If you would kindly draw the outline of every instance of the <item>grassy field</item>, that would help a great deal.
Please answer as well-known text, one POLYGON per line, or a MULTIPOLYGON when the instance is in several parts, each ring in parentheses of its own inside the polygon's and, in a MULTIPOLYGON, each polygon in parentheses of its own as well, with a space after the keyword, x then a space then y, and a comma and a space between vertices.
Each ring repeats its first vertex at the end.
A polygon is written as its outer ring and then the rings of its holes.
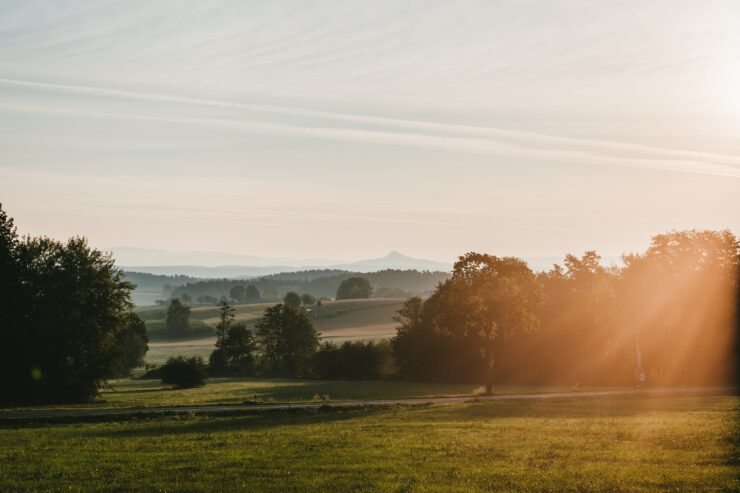
POLYGON ((643 397, 597 398, 475 403, 437 407, 230 417, 194 417, 17 427, 0 429, 0 491, 434 491, 657 491, 739 491, 738 419, 739 397, 643 397))
MULTIPOLYGON (((397 324, 392 320, 404 301, 397 299, 370 299, 323 302, 321 307, 311 307, 314 327, 322 334, 322 340, 340 343, 346 340, 373 340, 386 339, 394 336, 397 324)), ((209 337, 218 322, 218 310, 214 307, 193 307, 191 324, 197 332, 187 339, 169 339, 164 332, 166 309, 161 307, 143 307, 138 312, 146 324, 151 338, 150 349, 146 357, 147 365, 162 365, 168 357, 180 354, 188 356, 199 355, 207 359, 213 349, 215 338, 209 337)), ((250 305, 236 305, 236 320, 251 326, 271 304, 252 304, 250 305)))

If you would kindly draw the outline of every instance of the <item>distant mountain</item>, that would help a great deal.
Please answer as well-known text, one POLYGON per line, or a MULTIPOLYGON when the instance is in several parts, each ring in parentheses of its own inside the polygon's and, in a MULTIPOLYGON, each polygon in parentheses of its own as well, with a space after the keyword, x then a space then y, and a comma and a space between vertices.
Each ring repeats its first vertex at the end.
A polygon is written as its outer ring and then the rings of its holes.
POLYGON ((423 259, 419 259, 406 256, 396 251, 393 251, 384 257, 374 259, 364 260, 343 264, 335 265, 328 268, 345 270, 353 272, 375 272, 387 269, 431 271, 436 271, 449 272, 452 268, 452 264, 423 259))
POLYGON ((181 275, 204 279, 241 278, 250 278, 286 272, 294 272, 303 270, 303 267, 281 266, 267 266, 263 267, 259 266, 238 265, 205 266, 199 265, 123 265, 119 266, 125 271, 140 272, 158 275, 171 276, 181 275))
POLYGON ((357 272, 375 272, 385 269, 443 271, 451 271, 451 264, 409 257, 394 251, 384 257, 341 264, 335 260, 317 259, 302 259, 268 258, 219 252, 205 252, 189 251, 185 252, 132 248, 112 248, 117 265, 123 269, 129 271, 171 276, 182 275, 200 278, 249 278, 281 273, 287 273, 315 269, 327 269, 357 272))
POLYGON ((118 265, 123 266, 132 271, 132 266, 167 266, 171 267, 184 266, 226 267, 237 266, 244 266, 274 268, 273 266, 301 267, 330 265, 339 262, 335 259, 316 259, 272 258, 223 252, 203 251, 176 251, 127 247, 115 247, 110 249, 118 265))

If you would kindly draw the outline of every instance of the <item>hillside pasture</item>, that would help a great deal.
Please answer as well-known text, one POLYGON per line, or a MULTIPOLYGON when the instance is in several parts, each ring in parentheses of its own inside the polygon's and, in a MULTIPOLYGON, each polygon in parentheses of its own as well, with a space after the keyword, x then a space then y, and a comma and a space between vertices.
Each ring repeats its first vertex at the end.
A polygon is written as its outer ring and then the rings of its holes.
MULTIPOLYGON (((397 323, 392 320, 403 303, 403 299, 367 299, 366 300, 323 301, 321 306, 311 306, 311 319, 322 340, 340 343, 350 340, 377 340, 388 339, 394 335, 397 323)), ((218 322, 218 307, 193 307, 191 323, 192 332, 185 337, 173 338, 165 332, 166 307, 146 307, 138 310, 139 316, 145 321, 151 341, 146 363, 150 365, 160 365, 166 361, 168 357, 180 354, 188 356, 199 355, 207 359, 212 351, 215 340, 215 327, 218 322)), ((271 304, 235 304, 236 315, 235 320, 253 326, 256 321, 271 304)))

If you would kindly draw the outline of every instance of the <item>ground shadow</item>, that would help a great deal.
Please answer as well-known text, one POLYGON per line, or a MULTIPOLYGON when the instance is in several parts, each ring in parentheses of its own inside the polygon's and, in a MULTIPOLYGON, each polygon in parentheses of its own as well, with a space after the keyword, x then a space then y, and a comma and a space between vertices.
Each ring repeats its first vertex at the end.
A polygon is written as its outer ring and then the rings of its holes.
POLYGON ((136 426, 104 430, 95 429, 86 434, 91 437, 124 438, 226 432, 240 430, 262 430, 276 427, 317 424, 332 422, 347 421, 381 413, 387 410, 379 409, 348 410, 339 408, 324 408, 322 409, 299 409, 288 411, 272 411, 240 416, 221 416, 177 417, 164 420, 160 416, 156 419, 144 420, 135 419, 136 426))

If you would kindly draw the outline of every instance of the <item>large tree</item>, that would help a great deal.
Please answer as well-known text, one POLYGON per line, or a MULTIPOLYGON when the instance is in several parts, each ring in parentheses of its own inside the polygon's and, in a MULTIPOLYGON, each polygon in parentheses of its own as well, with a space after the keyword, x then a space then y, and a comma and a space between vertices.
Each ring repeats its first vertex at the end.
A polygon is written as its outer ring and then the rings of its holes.
POLYGON ((183 335, 189 330, 190 326, 191 308, 185 305, 179 299, 172 299, 168 308, 166 318, 166 331, 173 335, 183 335))
POLYGON ((269 307, 255 325, 258 346, 261 350, 264 370, 267 374, 287 376, 304 376, 310 373, 312 358, 318 347, 318 335, 310 320, 303 311, 283 303, 269 307))
POLYGON ((363 277, 351 277, 341 282, 337 290, 336 297, 337 300, 348 299, 363 299, 370 298, 373 293, 373 289, 368 279, 363 277))
POLYGON ((124 280, 122 272, 116 268, 111 257, 89 247, 85 239, 75 237, 64 243, 45 238, 18 238, 11 219, 0 209, 0 300, 2 304, 0 312, 0 365, 3 383, 0 399, 3 403, 64 402, 90 400, 106 377, 127 372, 131 367, 139 364, 146 349, 146 333, 142 323, 134 314, 130 294, 134 286, 124 280))
POLYGON ((639 347, 648 385, 724 383, 731 379, 734 362, 732 350, 733 340, 737 335, 737 314, 738 278, 740 270, 740 241, 731 231, 706 231, 691 230, 672 232, 655 236, 645 254, 626 256, 619 291, 620 324, 629 340, 639 347))
POLYGON ((299 308, 302 304, 302 300, 301 296, 296 293, 291 291, 291 292, 286 293, 283 300, 285 304, 295 309, 299 308))
POLYGON ((497 339, 511 337, 514 333, 531 331, 540 325, 535 313, 542 301, 542 292, 534 274, 523 261, 512 257, 501 258, 480 253, 468 253, 460 258, 454 265, 452 278, 440 286, 437 291, 438 300, 434 323, 441 330, 470 345, 478 350, 483 364, 483 373, 480 377, 489 395, 492 391, 497 339))

